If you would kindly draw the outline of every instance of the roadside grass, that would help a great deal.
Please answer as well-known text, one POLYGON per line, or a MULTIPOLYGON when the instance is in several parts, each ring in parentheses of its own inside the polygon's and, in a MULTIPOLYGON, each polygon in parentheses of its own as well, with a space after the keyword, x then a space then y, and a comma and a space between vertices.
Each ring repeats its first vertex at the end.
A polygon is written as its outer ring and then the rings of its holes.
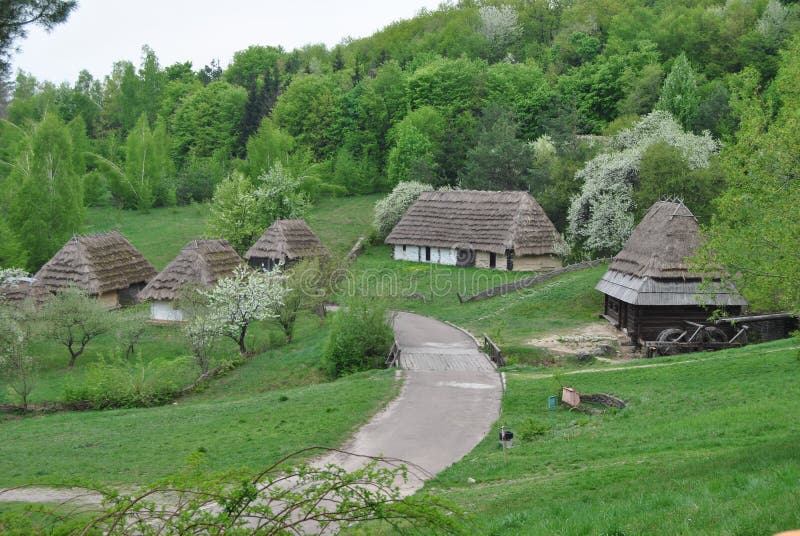
POLYGON ((334 382, 273 391, 257 395, 200 400, 185 399, 163 407, 103 411, 69 412, 2 422, 3 441, 0 447, 0 487, 28 484, 62 484, 77 480, 116 484, 128 483, 145 484, 183 468, 191 453, 205 452, 210 472, 242 468, 259 469, 290 453, 312 445, 337 447, 394 393, 394 371, 382 370, 350 376, 334 382))
POLYGON ((159 270, 163 269, 190 240, 204 238, 209 209, 208 204, 192 204, 184 206, 157 208, 146 211, 123 210, 111 208, 89 208, 87 212, 86 225, 88 233, 102 232, 117 229, 159 270))
POLYGON ((614 371, 599 369, 593 373, 557 374, 545 378, 509 373, 501 417, 495 428, 503 424, 516 433, 513 447, 504 454, 493 430, 479 446, 428 484, 429 491, 456 502, 471 512, 480 534, 768 534, 800 526, 800 457, 798 404, 793 394, 799 367, 796 338, 715 353, 684 356, 685 364, 678 358, 648 360, 646 364, 676 363, 670 367, 629 368, 644 361, 614 371), (562 383, 585 393, 609 392, 627 400, 628 408, 595 417, 560 408, 550 414, 546 408, 548 395, 559 395, 562 383), (556 435, 552 436, 550 418, 554 416, 556 435))

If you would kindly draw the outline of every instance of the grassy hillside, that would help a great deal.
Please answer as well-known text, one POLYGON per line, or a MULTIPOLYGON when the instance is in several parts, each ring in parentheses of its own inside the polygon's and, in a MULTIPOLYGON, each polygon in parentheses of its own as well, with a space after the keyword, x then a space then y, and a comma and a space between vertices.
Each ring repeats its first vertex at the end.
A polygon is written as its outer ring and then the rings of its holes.
POLYGON ((210 471, 249 467, 253 469, 262 468, 285 454, 313 445, 337 447, 386 399, 394 386, 393 371, 376 371, 329 383, 207 400, 186 399, 167 406, 155 408, 65 413, 0 423, 3 439, 0 449, 0 487, 31 483, 64 483, 76 478, 99 482, 145 484, 182 468, 191 453, 201 450, 207 454, 210 471))
POLYGON ((517 433, 514 446, 504 455, 493 432, 476 449, 429 484, 429 488, 472 511, 482 534, 769 534, 800 525, 800 446, 798 442, 797 403, 791 395, 800 366, 796 339, 714 353, 696 354, 664 361, 658 359, 636 362, 620 370, 599 370, 557 376, 510 373, 500 421, 517 433), (560 393, 560 385, 569 385, 584 393, 610 392, 627 400, 628 408, 597 417, 560 409, 550 414, 546 408, 547 396, 560 393), (551 415, 555 415, 555 438, 551 431, 551 415))
POLYGON ((147 212, 106 208, 90 208, 87 212, 87 232, 92 233, 117 229, 130 240, 155 267, 159 270, 166 266, 190 240, 201 238, 205 235, 205 228, 208 215, 208 205, 202 204, 184 206, 152 209, 147 212))

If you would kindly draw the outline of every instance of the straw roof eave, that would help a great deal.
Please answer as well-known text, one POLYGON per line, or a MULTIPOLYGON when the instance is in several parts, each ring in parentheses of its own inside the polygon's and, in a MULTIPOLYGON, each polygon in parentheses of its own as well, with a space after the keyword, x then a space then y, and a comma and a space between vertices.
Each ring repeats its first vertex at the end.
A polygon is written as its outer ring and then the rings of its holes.
POLYGON ((208 239, 210 240, 196 240, 189 243, 181 251, 138 295, 139 301, 173 301, 179 298, 183 286, 194 285, 206 287, 211 286, 219 279, 230 276, 236 268, 242 264, 242 260, 233 248, 226 240, 208 239))
POLYGON ((556 229, 537 202, 526 192, 492 192, 468 190, 424 192, 407 211, 385 240, 390 245, 424 246, 492 252, 501 254, 513 249, 517 255, 551 255, 555 253, 556 229))
POLYGON ((324 256, 328 254, 327 250, 304 220, 295 219, 293 220, 277 220, 270 226, 247 252, 243 258, 249 260, 266 259, 281 260, 285 259, 290 261, 308 257, 324 256))

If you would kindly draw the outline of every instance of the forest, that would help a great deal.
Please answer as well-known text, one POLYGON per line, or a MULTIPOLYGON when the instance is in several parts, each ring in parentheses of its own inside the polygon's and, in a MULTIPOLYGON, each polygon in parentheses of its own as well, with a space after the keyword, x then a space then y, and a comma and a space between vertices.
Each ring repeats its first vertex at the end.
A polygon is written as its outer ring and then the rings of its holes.
POLYGON ((383 192, 411 179, 437 187, 530 191, 570 243, 573 259, 616 254, 636 221, 655 200, 678 196, 706 226, 710 252, 743 278, 754 302, 771 308, 799 306, 800 278, 796 251, 800 236, 795 216, 800 199, 797 124, 800 119, 800 13, 795 2, 776 0, 526 0, 486 1, 460 0, 394 23, 364 39, 347 39, 331 49, 316 44, 289 51, 277 46, 253 46, 237 52, 224 70, 216 59, 201 67, 188 62, 161 66, 156 51, 143 45, 138 65, 122 59, 100 80, 84 70, 73 83, 54 84, 19 71, 0 86, 0 265, 37 270, 72 234, 81 233, 86 206, 110 206, 131 210, 211 201, 212 214, 250 213, 259 199, 272 198, 271 214, 282 214, 281 200, 300 208, 321 198, 383 192))

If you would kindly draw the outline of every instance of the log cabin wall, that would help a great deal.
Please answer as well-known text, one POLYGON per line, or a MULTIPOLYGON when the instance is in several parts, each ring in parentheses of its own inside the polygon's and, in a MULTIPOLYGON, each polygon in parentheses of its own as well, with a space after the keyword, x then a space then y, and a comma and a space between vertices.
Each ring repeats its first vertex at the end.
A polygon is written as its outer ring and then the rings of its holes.
MULTIPOLYGON (((705 324, 714 311, 714 307, 688 306, 632 306, 627 304, 629 316, 627 324, 628 332, 634 342, 656 340, 660 332, 669 328, 687 329, 686 320, 705 324)), ((740 305, 724 308, 729 315, 738 315, 741 311, 740 305)), ((728 335, 732 335, 732 328, 728 326, 720 326, 728 335)))

